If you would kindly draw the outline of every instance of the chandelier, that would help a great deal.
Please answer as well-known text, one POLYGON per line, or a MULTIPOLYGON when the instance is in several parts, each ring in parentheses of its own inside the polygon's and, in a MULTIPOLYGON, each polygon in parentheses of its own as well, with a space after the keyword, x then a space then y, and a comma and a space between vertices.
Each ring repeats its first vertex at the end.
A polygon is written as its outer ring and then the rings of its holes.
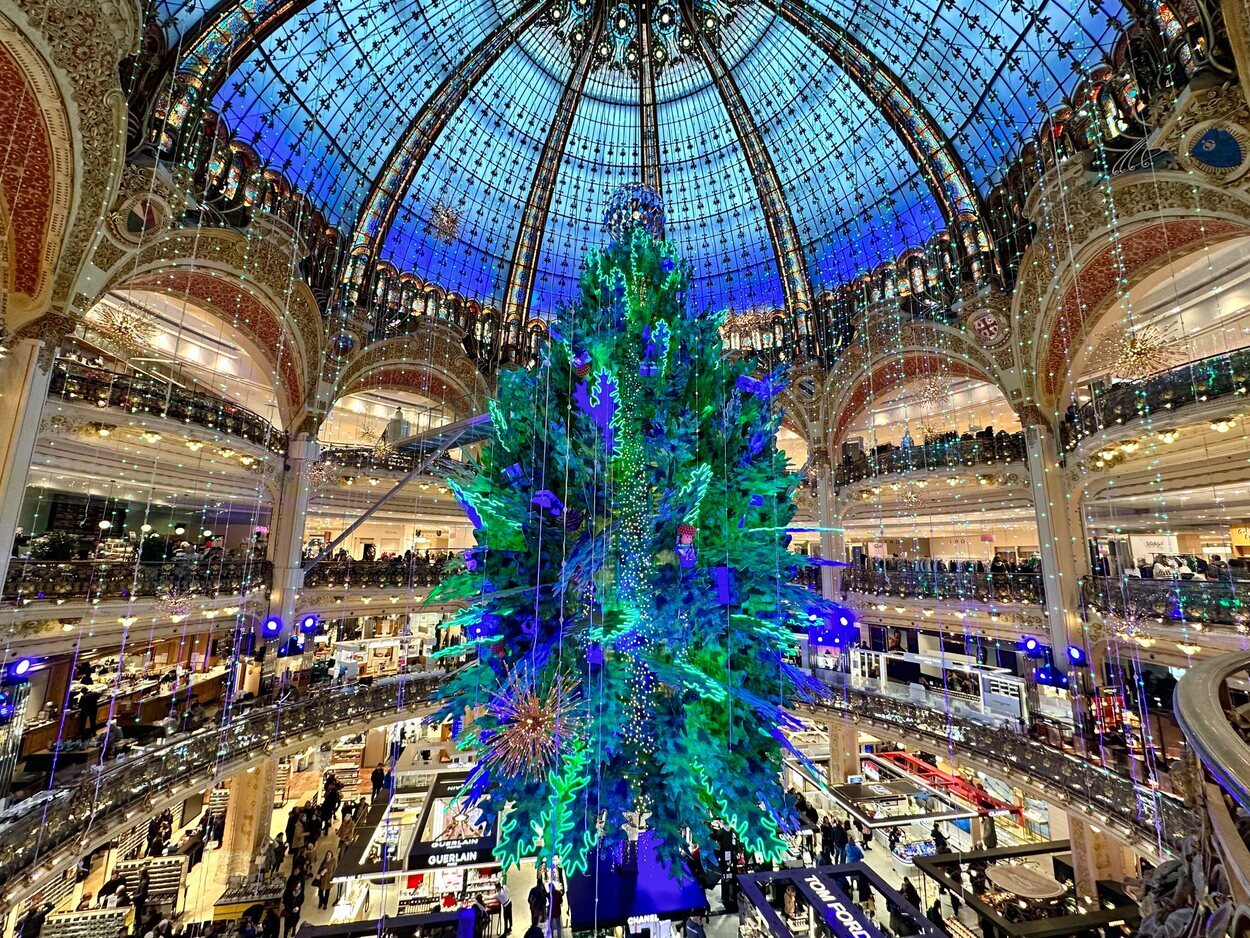
POLYGON ((1163 329, 1153 325, 1136 328, 1127 323, 1114 338, 1107 353, 1108 363, 1113 376, 1125 381, 1140 380, 1171 368, 1183 358, 1174 338, 1163 329))
POLYGON ((176 590, 171 590, 159 596, 156 601, 156 610, 158 617, 168 617, 173 623, 178 623, 189 617, 193 609, 192 598, 176 590))
POLYGON ((435 202, 431 210, 428 228, 429 233, 440 242, 450 245, 454 242, 459 233, 462 215, 459 209, 441 200, 435 202))
POLYGON ((318 460, 309 467, 308 474, 308 482, 310 489, 314 491, 322 489, 332 484, 335 478, 335 467, 323 458, 318 460))
POLYGON ((917 387, 914 396, 916 401, 925 409, 932 412, 937 412, 947 409, 950 405, 953 390, 950 381, 942 376, 935 375, 926 377, 917 387))
POLYGON ((128 352, 139 352, 150 347, 156 330, 153 324, 135 312, 108 304, 103 304, 96 318, 90 321, 93 328, 99 334, 128 352))

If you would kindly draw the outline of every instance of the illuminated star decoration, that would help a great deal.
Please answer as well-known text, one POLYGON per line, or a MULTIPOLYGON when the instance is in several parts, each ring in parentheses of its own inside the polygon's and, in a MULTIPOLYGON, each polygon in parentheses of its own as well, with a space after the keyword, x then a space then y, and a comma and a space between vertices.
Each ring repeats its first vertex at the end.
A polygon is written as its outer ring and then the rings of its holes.
POLYGON ((429 226, 429 233, 443 244, 452 244, 458 235, 461 222, 461 210, 441 200, 435 202, 431 210, 429 226))
POLYGON ((1140 380, 1168 369, 1179 362, 1182 354, 1174 339, 1157 326, 1134 327, 1127 323, 1114 338, 1108 351, 1110 370, 1115 377, 1125 381, 1140 380))
POLYGON ((310 465, 308 476, 308 484, 311 489, 318 490, 326 487, 332 483, 335 477, 335 467, 323 458, 310 465))
POLYGON ((149 347, 156 331, 154 325, 134 312, 107 303, 102 305, 98 319, 93 319, 92 324, 97 332, 110 341, 131 352, 138 352, 149 347))
POLYGON ((1147 625, 1149 620, 1159 623, 1159 615, 1129 601, 1122 610, 1109 609, 1104 615, 1104 619, 1109 629, 1117 638, 1131 640, 1144 647, 1149 647, 1156 643, 1147 625))
POLYGON ((387 439, 385 426, 378 431, 366 426, 361 428, 358 435, 361 441, 373 449, 372 458, 376 461, 382 461, 394 453, 396 448, 392 441, 387 439))
POLYGON ((949 406, 952 393, 952 388, 950 382, 942 376, 928 376, 918 385, 915 394, 915 398, 920 405, 927 410, 933 412, 943 410, 949 406))
POLYGON ((581 727, 579 712, 581 698, 577 683, 567 674, 560 674, 544 692, 536 684, 531 672, 525 669, 512 672, 504 686, 488 707, 495 727, 482 734, 484 749, 482 760, 484 764, 511 777, 539 778, 545 775, 565 746, 573 742, 581 727))

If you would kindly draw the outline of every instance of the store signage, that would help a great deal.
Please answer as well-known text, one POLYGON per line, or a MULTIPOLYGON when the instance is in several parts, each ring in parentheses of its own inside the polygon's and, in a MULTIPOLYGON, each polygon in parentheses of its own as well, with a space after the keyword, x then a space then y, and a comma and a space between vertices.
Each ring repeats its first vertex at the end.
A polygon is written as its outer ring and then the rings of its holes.
POLYGON ((467 817, 470 811, 457 804, 469 775, 463 771, 441 773, 435 777, 426 796, 425 804, 418 830, 418 838, 411 846, 408 858, 409 870, 443 869, 494 864, 493 851, 496 839, 496 830, 494 817, 482 826, 480 833, 474 830, 467 817), (436 813, 442 816, 442 830, 431 830, 436 813))
POLYGON ((1134 559, 1144 559, 1148 562, 1153 562, 1156 553, 1170 556, 1179 553, 1177 538, 1173 535, 1130 535, 1129 540, 1129 547, 1134 559))
POLYGON ((889 781, 873 782, 866 784, 849 784, 832 787, 831 792, 839 801, 857 803, 891 800, 895 801, 910 797, 929 795, 925 789, 907 780, 889 781))
POLYGON ((876 938, 877 933, 870 931, 867 926, 851 908, 846 900, 831 888, 819 877, 811 873, 804 880, 809 895, 817 899, 823 906, 825 920, 837 938, 876 938))

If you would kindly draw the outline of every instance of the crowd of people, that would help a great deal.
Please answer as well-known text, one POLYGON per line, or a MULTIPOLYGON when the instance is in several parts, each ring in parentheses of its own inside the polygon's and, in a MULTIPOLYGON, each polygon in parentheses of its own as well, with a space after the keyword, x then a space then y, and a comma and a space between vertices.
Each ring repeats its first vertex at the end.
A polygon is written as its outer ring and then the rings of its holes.
POLYGON ((1024 460, 1025 452, 1021 433, 987 427, 971 428, 962 433, 952 430, 925 436, 921 442, 915 442, 908 428, 898 444, 885 443, 867 449, 844 446, 842 459, 836 471, 837 485, 845 484, 876 475, 922 468, 938 468, 977 464, 992 461, 1024 460))
MULTIPOLYGON (((1219 555, 1212 555, 1210 560, 1198 555, 1177 555, 1155 554, 1151 557, 1138 557, 1134 566, 1125 568, 1124 573, 1128 577, 1144 579, 1201 580, 1209 582, 1225 582, 1231 580, 1250 580, 1250 564, 1238 556, 1226 561, 1219 555)), ((1106 556, 1100 556, 1095 564, 1097 575, 1110 575, 1110 562, 1106 556)))
POLYGON ((898 554, 882 557, 870 557, 862 552, 858 556, 858 563, 845 584, 844 588, 873 590, 875 580, 887 587, 907 585, 924 595, 965 594, 983 589, 1000 599, 1038 599, 1041 594, 1041 560, 1037 554, 1021 559, 1013 552, 997 552, 992 559, 924 557, 905 557, 898 554))
POLYGON ((244 919, 240 931, 241 938, 277 938, 280 923, 283 936, 290 935, 299 926, 308 889, 315 889, 318 910, 328 908, 340 858, 356 839, 360 823, 368 809, 368 802, 365 798, 345 799, 343 783, 330 771, 324 778, 321 794, 290 809, 284 829, 267 843, 260 861, 260 872, 265 875, 279 874, 286 870, 279 915, 269 910, 258 920, 244 919), (331 831, 337 819, 338 845, 324 849, 318 846, 331 831))

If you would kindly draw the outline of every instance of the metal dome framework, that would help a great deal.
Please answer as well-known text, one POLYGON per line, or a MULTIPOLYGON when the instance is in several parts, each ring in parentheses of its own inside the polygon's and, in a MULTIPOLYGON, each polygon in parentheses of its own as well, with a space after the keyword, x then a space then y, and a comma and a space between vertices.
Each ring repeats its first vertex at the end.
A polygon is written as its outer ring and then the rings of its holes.
MULTIPOLYGON (((288 175, 333 224, 350 231, 349 252, 367 269, 382 261, 504 309, 505 319, 553 309, 570 293, 583 252, 600 241, 597 219, 609 193, 622 183, 642 182, 665 194, 670 234, 695 262, 695 302, 738 310, 784 306, 794 312, 813 309, 813 298, 945 230, 957 254, 988 243, 989 225, 980 190, 1034 128, 1037 110, 1060 101, 1068 75, 1105 55, 1120 8, 1068 7, 1056 0, 996 7, 978 0, 961 9, 931 0, 743 0, 724 29, 687 33, 693 47, 658 71, 645 53, 634 70, 603 68, 597 41, 573 49, 550 23, 551 0, 229 0, 200 15, 190 0, 163 0, 155 12, 177 54, 176 81, 166 108, 166 127, 175 131, 197 106, 215 109, 264 164, 288 175), (434 213, 450 209, 460 223, 454 236, 436 235, 434 213)), ((584 27, 599 37, 610 5, 601 1, 584 27)), ((697 20, 702 0, 678 0, 681 18, 697 20)), ((637 34, 644 53, 650 31, 637 34)))

